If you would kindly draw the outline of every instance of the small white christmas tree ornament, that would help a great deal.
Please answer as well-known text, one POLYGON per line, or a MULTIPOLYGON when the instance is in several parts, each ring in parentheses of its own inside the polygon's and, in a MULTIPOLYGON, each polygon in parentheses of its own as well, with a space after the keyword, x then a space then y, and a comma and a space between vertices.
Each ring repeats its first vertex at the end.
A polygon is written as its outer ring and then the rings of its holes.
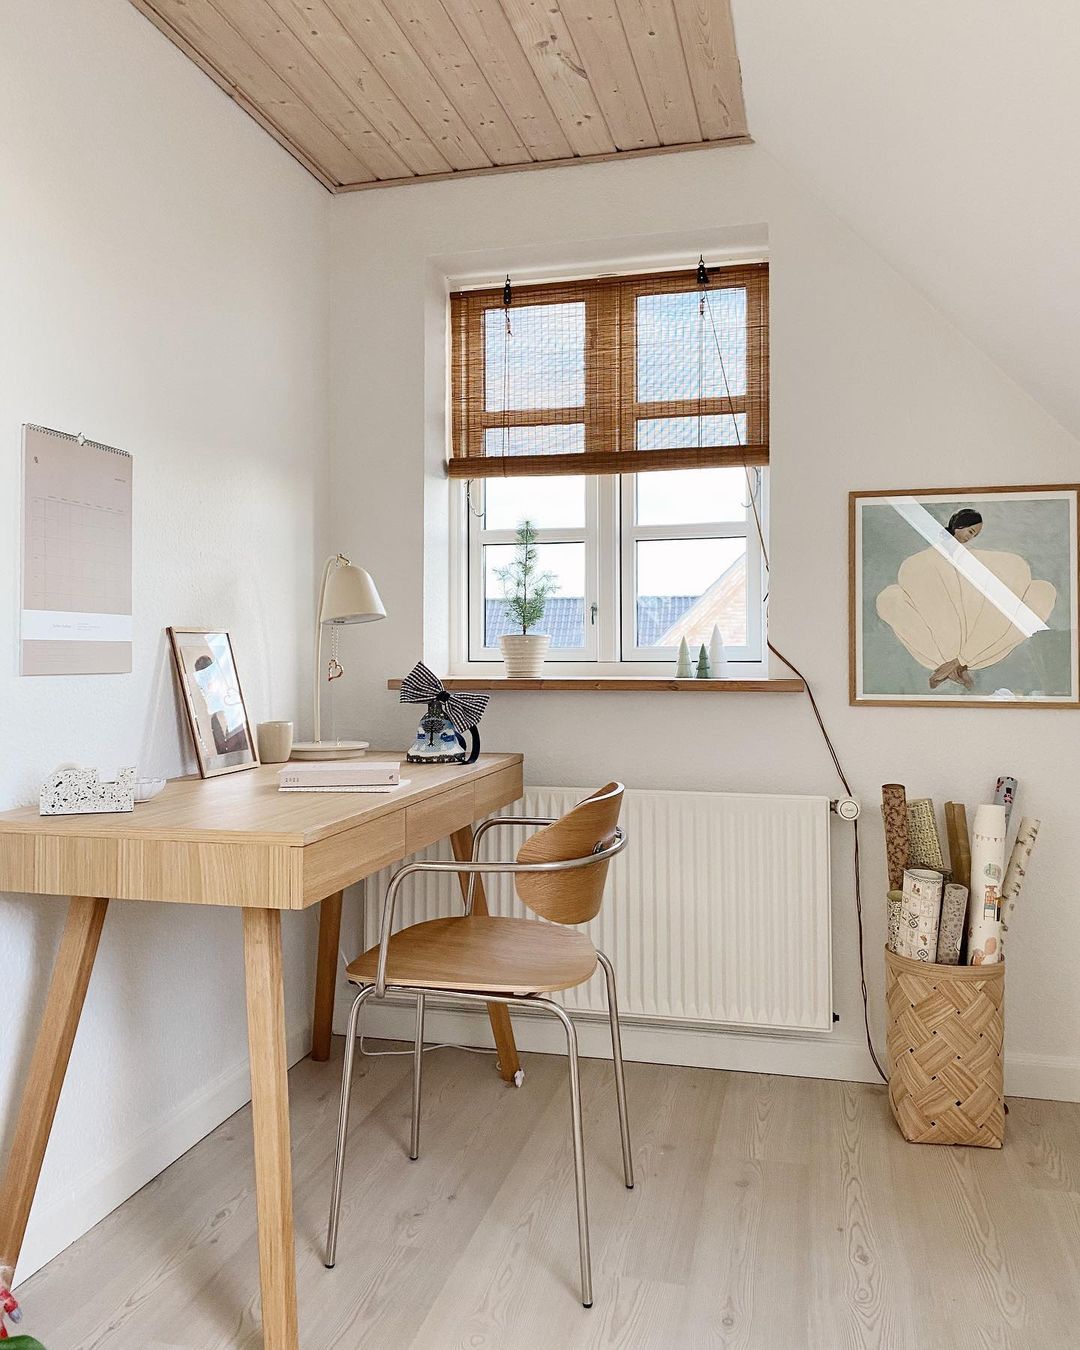
POLYGON ((687 640, 684 635, 680 643, 678 654, 676 672, 676 678, 685 679, 692 678, 691 658, 687 640))
POLYGON ((726 673, 726 659, 724 649, 723 638, 718 626, 714 624, 709 645, 709 653, 712 678, 723 678, 726 673))

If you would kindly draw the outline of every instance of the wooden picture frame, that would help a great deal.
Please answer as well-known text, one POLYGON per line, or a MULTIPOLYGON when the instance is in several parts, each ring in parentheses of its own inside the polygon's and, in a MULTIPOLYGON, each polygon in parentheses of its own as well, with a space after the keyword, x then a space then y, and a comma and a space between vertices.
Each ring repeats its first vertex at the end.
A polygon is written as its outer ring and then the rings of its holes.
POLYGON ((849 702, 853 706, 1080 707, 1080 484, 1050 484, 849 492, 849 702))
POLYGON ((258 767, 259 761, 252 724, 243 697, 229 633, 220 629, 176 628, 169 626, 167 630, 187 722, 202 778, 206 778, 258 767))

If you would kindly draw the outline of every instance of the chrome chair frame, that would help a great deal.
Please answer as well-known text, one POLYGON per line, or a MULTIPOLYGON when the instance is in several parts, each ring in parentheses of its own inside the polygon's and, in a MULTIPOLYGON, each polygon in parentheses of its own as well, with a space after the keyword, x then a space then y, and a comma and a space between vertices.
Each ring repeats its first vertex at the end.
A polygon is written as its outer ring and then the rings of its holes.
MULTIPOLYGON (((468 874, 469 882, 464 898, 464 915, 471 915, 477 875, 504 873, 550 873, 578 869, 613 857, 627 846, 625 831, 616 828, 614 842, 581 858, 534 864, 500 861, 480 861, 477 856, 482 839, 492 827, 506 825, 548 826, 556 823, 555 819, 524 816, 500 816, 487 819, 475 829, 471 860, 409 863, 392 876, 385 894, 380 934, 380 948, 375 983, 361 985, 352 1005, 347 1028, 337 1135, 337 1143, 324 1265, 331 1269, 335 1264, 356 1039, 361 1010, 369 997, 384 998, 388 993, 412 995, 416 1000, 416 1023, 413 1065, 412 1117, 409 1156, 415 1161, 419 1155, 423 1041, 426 994, 464 1002, 540 1008, 559 1019, 563 1026, 567 1043, 578 1226, 582 1306, 593 1306, 577 1034, 568 1012, 551 999, 535 994, 518 995, 479 991, 462 991, 387 984, 387 960, 397 896, 406 877, 418 873, 468 874)), ((620 1130, 625 1186, 632 1190, 634 1182, 614 967, 609 958, 598 950, 597 959, 604 969, 620 1130)))

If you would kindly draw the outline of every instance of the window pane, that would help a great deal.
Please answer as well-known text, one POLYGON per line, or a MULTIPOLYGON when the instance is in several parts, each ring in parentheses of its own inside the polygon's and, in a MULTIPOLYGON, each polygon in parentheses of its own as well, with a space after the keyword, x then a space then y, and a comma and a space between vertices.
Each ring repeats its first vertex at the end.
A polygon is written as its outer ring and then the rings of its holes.
POLYGON ((749 488, 744 469, 731 467, 644 473, 636 477, 636 521, 642 525, 697 524, 720 522, 740 522, 745 520, 749 488))
POLYGON ((484 455, 521 455, 584 453, 584 425, 580 423, 567 423, 538 426, 521 426, 505 428, 487 428, 484 433, 484 455))
MULTIPOLYGON (((548 633, 553 648, 583 649, 585 645, 585 544, 542 544, 538 546, 539 567, 554 574, 557 590, 548 600, 542 621, 529 631, 548 633)), ((495 572, 512 561, 513 545, 489 545, 484 548, 485 647, 497 647, 500 634, 517 631, 505 610, 502 585, 495 572)))
POLYGON ((505 314, 501 308, 484 310, 485 352, 485 406, 488 411, 550 407, 575 407, 584 405, 584 364, 585 302, 558 304, 515 306, 510 309, 511 336, 507 336, 505 314))
POLYGON ((744 394, 746 390, 746 289, 731 287, 706 292, 707 302, 704 316, 700 312, 701 292, 695 291, 638 296, 636 315, 637 398, 641 402, 744 394))
POLYGON ((484 525, 486 529, 516 529, 526 517, 539 528, 582 528, 585 523, 585 478, 553 476, 537 478, 488 479, 486 483, 486 507, 484 525))
POLYGON ((676 540, 640 541, 637 545, 636 641, 639 647, 676 647, 685 635, 695 657, 700 643, 708 643, 714 624, 719 627, 726 647, 745 645, 747 624, 746 551, 745 539, 676 540))
POLYGON ((702 446, 738 446, 746 443, 746 414, 741 413, 717 415, 642 419, 637 422, 637 450, 696 448, 702 446))

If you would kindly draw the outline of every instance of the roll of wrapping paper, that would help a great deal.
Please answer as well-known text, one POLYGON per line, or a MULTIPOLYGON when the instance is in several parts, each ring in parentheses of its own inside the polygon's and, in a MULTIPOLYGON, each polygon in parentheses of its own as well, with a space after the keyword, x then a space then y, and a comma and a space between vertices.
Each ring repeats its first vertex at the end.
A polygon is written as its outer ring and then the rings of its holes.
POLYGON ((899 784, 885 784, 882 788, 882 811, 884 824, 889 891, 900 891, 903 883, 903 871, 907 864, 908 844, 908 820, 905 788, 899 784))
POLYGON ((896 954, 900 954, 900 929, 903 894, 901 890, 890 890, 887 895, 888 917, 888 930, 887 945, 889 949, 896 954))
POLYGON ((1040 819, 1022 817, 1005 873, 1002 889, 1002 916, 1001 953, 1003 958, 1006 936, 1012 924, 1016 903, 1019 897, 1030 859, 1041 825, 1040 819))
POLYGON ((907 802, 908 835, 907 867, 945 872, 945 863, 935 819, 934 805, 932 799, 926 798, 907 802))
POLYGON ((1001 892, 1003 877, 1006 834, 1004 805, 987 804, 976 807, 971 836, 971 875, 967 927, 967 962, 972 965, 991 964, 1000 960, 1001 936, 1001 892))
POLYGON ((953 882, 970 887, 970 847, 965 806, 959 803, 947 802, 945 806, 945 814, 950 856, 950 869, 953 882))
POLYGON ((1005 818, 1006 830, 1008 830, 1009 823, 1017 789, 1017 781, 1015 777, 1009 776, 1002 776, 997 779, 994 798, 994 803, 1005 806, 1005 818))
POLYGON ((939 964, 955 965, 959 963, 965 928, 969 893, 967 886, 956 883, 949 883, 944 886, 938 932, 936 960, 939 964))
POLYGON ((899 935, 900 955, 923 962, 934 962, 936 958, 939 920, 942 899, 943 877, 941 872, 930 869, 909 869, 904 871, 899 935))

